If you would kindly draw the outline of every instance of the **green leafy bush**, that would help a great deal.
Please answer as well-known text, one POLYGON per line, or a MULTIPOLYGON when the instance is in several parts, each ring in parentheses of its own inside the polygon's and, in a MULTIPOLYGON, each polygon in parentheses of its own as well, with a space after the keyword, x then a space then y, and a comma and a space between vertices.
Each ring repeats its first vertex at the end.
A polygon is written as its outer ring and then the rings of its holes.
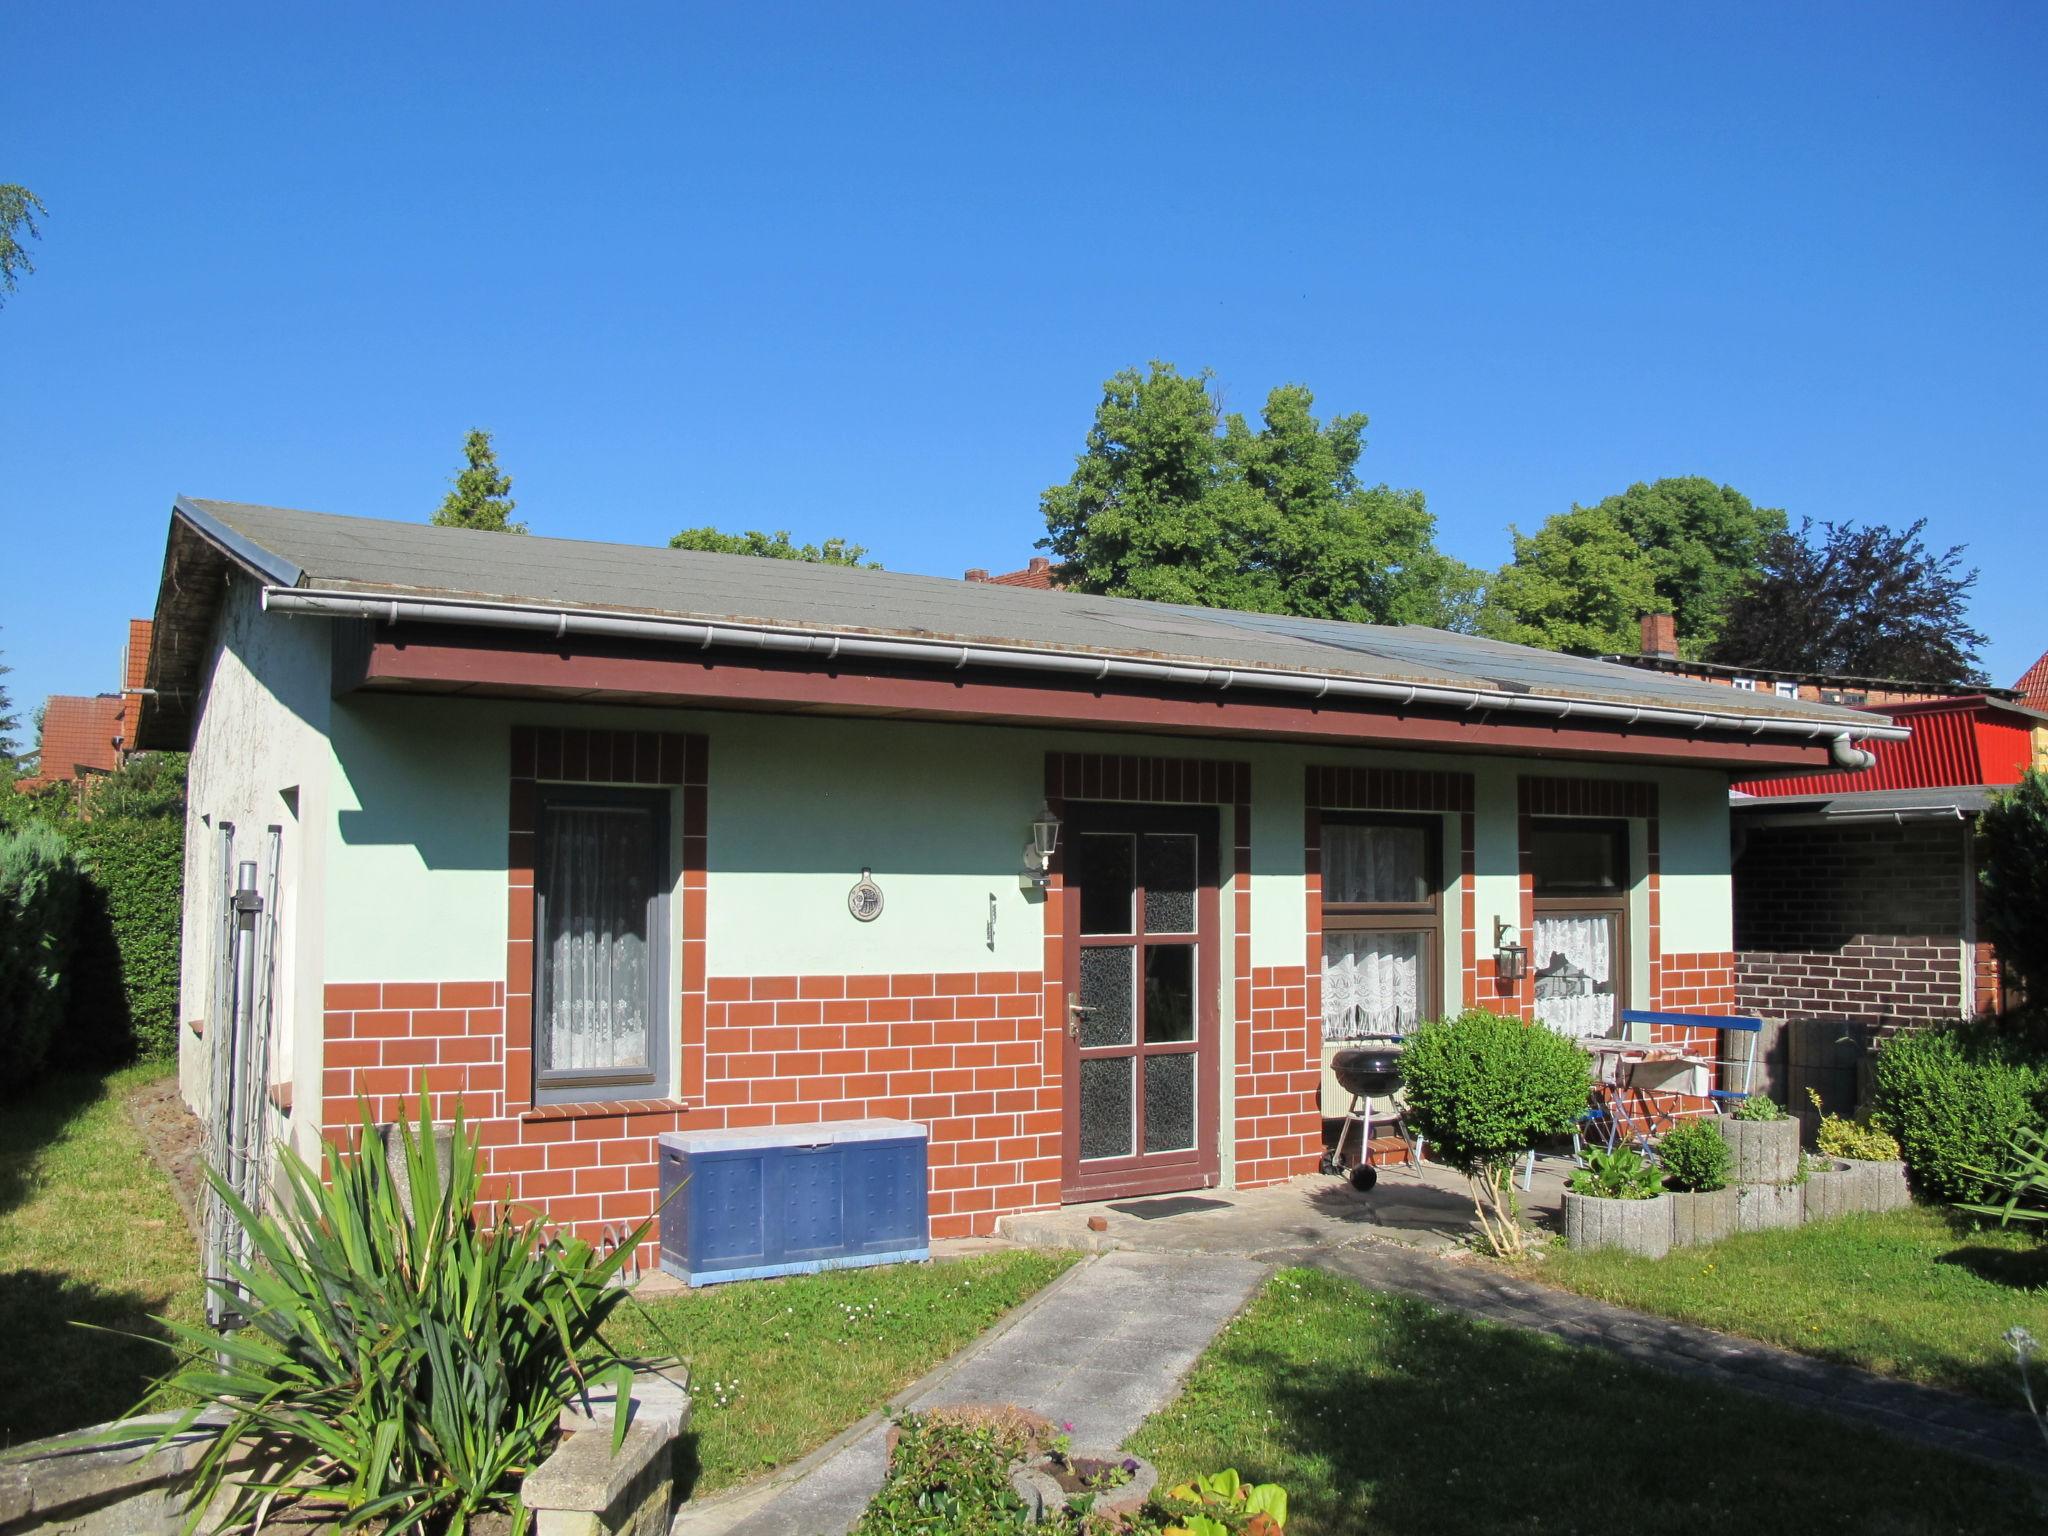
POLYGON ((1979 819, 1981 895, 1977 912, 1980 931, 1995 947, 2002 962, 2016 972, 2032 1006, 2048 1006, 2048 773, 2034 768, 2009 790, 1997 795, 1979 819))
POLYGON ((1709 1119, 1694 1117, 1679 1122, 1659 1143, 1658 1153, 1668 1184, 1680 1192, 1712 1192, 1726 1187, 1732 1164, 1732 1154, 1726 1141, 1709 1119))
POLYGON ((1651 1199, 1663 1191, 1665 1171, 1648 1161, 1632 1146, 1619 1146, 1610 1151, 1598 1149, 1587 1152, 1586 1166, 1574 1171, 1567 1184, 1571 1191, 1584 1196, 1622 1200, 1651 1199))
POLYGON ((80 915, 98 920, 82 924, 73 1011, 74 1031, 83 1049, 100 1059, 79 1061, 79 1065, 102 1065, 130 1054, 164 1058, 177 1052, 184 836, 183 817, 96 817, 73 833, 74 846, 93 889, 80 915), (97 950, 99 962, 89 966, 89 957, 97 950))
POLYGON ((46 824, 30 822, 0 834, 0 1094, 18 1091, 37 1079, 65 1014, 66 986, 73 947, 80 881, 77 865, 62 835, 46 824))
POLYGON ((1743 1099, 1732 1113, 1732 1118, 1746 1122, 1773 1122, 1785 1118, 1785 1112, 1767 1095, 1753 1094, 1743 1099))
POLYGON ((417 1126, 402 1118, 398 1126, 409 1201, 388 1167, 364 1107, 362 1154, 324 1153, 325 1178, 286 1147, 279 1153, 286 1179, 277 1214, 253 1215, 215 1175, 214 1186, 254 1241, 258 1263, 227 1266, 247 1299, 222 1282, 212 1283, 249 1322, 229 1335, 166 1321, 191 1358, 158 1386, 197 1403, 172 1422, 165 1438, 186 1431, 206 1407, 227 1410, 193 1473, 197 1509, 222 1490, 236 1444, 254 1439, 275 1447, 273 1476, 229 1491, 231 1524, 247 1518, 271 1495, 354 1524, 381 1520, 388 1536, 423 1528, 458 1536, 481 1510, 516 1504, 516 1479, 548 1453, 562 1407, 594 1381, 607 1381, 624 1399, 633 1373, 602 1341, 602 1327, 627 1294, 612 1281, 645 1232, 645 1225, 602 1260, 586 1242, 547 1238, 542 1213, 517 1222, 504 1206, 488 1224, 476 1216, 480 1179, 476 1143, 458 1117, 452 1128, 444 1178, 424 1097, 417 1126))
POLYGON ((1821 1115, 1816 1134, 1816 1148, 1824 1157, 1862 1161, 1889 1161, 1901 1158, 1899 1143, 1889 1132, 1866 1116, 1854 1120, 1825 1112, 1822 1100, 1817 1091, 1808 1088, 1808 1097, 1815 1111, 1821 1115))
POLYGON ((1999 1167, 2016 1131, 2043 1123, 2037 1102, 2048 1076, 2013 1045, 1986 1032, 1955 1028, 1907 1033, 1887 1042, 1874 1063, 1874 1114, 1897 1139, 1914 1185, 1927 1195, 1951 1203, 1984 1203, 1994 1194, 1979 1169, 1999 1167))
POLYGON ((1590 1060, 1576 1044, 1548 1029, 1480 1010, 1470 1010, 1456 1017, 1426 1022, 1406 1041, 1402 1057, 1403 1092, 1409 1125, 1428 1141, 1430 1154, 1468 1175, 1483 1237, 1496 1253, 1511 1255, 1523 1251, 1512 1186, 1512 1165, 1539 1137, 1569 1133, 1587 1106, 1590 1086, 1590 1060))

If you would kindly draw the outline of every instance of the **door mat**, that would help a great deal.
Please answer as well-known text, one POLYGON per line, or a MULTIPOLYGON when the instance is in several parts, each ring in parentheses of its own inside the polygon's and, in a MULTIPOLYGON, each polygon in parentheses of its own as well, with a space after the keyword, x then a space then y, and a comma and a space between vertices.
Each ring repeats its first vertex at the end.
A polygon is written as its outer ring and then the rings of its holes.
POLYGON ((1125 1202, 1111 1203, 1108 1208, 1143 1220, 1154 1220, 1204 1210, 1229 1209, 1231 1203, 1220 1200, 1190 1196, 1172 1196, 1168 1197, 1125 1202))

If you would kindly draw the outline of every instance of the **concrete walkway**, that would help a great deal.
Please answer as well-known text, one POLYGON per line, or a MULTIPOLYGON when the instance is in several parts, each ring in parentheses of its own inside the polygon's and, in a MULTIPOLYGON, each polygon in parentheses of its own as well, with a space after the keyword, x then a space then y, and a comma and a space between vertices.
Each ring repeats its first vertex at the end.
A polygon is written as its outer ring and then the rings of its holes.
MULTIPOLYGON (((1153 1412, 1172 1398, 1188 1368, 1268 1273, 1268 1265, 1244 1257, 1221 1257, 1197 1265, 1168 1254, 1119 1252, 1086 1260, 1011 1314, 1002 1324, 891 1402, 897 1412, 961 1403, 1011 1403, 1072 1424, 1074 1445, 1085 1451, 1114 1450, 1153 1412)), ((833 1536, 850 1528, 883 1481, 886 1420, 876 1414, 768 1482, 681 1507, 671 1536, 833 1536)))

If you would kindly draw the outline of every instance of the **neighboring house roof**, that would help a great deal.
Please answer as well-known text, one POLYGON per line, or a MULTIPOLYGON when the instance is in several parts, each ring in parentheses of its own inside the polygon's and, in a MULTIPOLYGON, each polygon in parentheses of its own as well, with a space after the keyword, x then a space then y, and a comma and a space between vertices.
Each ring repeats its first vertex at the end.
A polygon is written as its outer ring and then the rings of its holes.
POLYGON ((120 766, 124 700, 120 695, 60 696, 47 698, 42 726, 37 775, 20 783, 23 788, 73 781, 89 773, 109 773, 120 766))
POLYGON ((1737 789, 1764 798, 1897 790, 1946 789, 1955 786, 2004 786, 2018 782, 2032 758, 2031 732, 2044 722, 2044 716, 2003 696, 1977 695, 1883 706, 1883 714, 1912 728, 1909 739, 1878 741, 1870 745, 1877 762, 1862 772, 1738 784, 1737 789))
POLYGON ((1786 670, 1732 665, 1653 654, 1612 654, 1600 659, 1621 665, 1676 674, 1730 679, 1747 678, 1763 681, 1795 683, 1838 691, 1920 696, 1932 700, 1968 695, 2017 700, 2020 690, 1971 685, 1961 688, 1930 683, 1924 680, 1872 677, 1854 674, 1786 670))
POLYGON ((1898 820, 1970 818, 1984 810, 1997 790, 1989 786, 1975 785, 1814 793, 1804 787, 1809 781, 1795 781, 1800 791, 1781 795, 1758 796, 1737 791, 1731 795, 1731 811, 1744 821, 1760 818, 1835 821, 1872 817, 1890 817, 1898 820))
POLYGON ((2015 689, 2025 703, 2037 710, 2048 711, 2048 653, 2044 653, 2016 682, 2015 689))
POLYGON ((268 586, 273 607, 412 622, 551 630, 556 636, 601 635, 828 660, 861 657, 903 666, 1012 669, 1156 689, 1282 690, 1298 704, 1367 697, 1395 707, 1570 720, 1583 727, 1729 731, 1804 741, 1901 733, 1870 714, 1725 688, 1444 631, 1198 608, 801 562, 484 532, 183 498, 174 507, 149 678, 143 745, 184 745, 224 569, 237 566, 268 586))
POLYGON ((1031 557, 1025 569, 992 575, 985 569, 977 568, 966 571, 964 577, 966 581, 1051 591, 1059 586, 1060 569, 1054 568, 1048 557, 1031 557))

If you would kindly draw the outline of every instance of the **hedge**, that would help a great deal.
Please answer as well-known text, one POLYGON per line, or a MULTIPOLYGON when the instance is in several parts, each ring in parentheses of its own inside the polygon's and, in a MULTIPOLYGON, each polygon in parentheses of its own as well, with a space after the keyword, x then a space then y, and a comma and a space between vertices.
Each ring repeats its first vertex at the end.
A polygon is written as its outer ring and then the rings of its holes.
POLYGON ((176 1054, 179 993, 184 833, 182 818, 98 817, 78 825, 72 839, 89 882, 83 908, 66 1063, 84 1066, 101 1065, 134 1054, 160 1058, 176 1054))
POLYGON ((47 824, 33 823, 0 833, 0 1094, 18 1091, 39 1076, 65 1018, 67 982, 75 940, 81 881, 78 865, 64 837, 47 824))
POLYGON ((2012 1135, 2020 1126, 2041 1126, 2040 1102, 2048 1085, 2048 1068, 1984 1029, 1951 1028, 1903 1033, 1881 1049, 1874 1065, 1874 1107, 1877 1119, 1897 1138, 1914 1185, 1928 1196, 1950 1203, 1983 1203, 1991 1194, 1982 1177, 1970 1169, 1997 1169, 2004 1164, 2012 1135))

